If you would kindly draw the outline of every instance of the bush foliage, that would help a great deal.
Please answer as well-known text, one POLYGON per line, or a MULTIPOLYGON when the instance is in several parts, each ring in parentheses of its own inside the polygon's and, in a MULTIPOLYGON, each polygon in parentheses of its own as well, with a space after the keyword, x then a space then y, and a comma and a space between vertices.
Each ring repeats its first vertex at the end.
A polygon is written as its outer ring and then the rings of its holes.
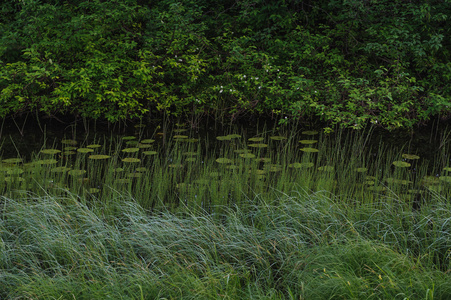
POLYGON ((191 114, 214 114, 234 118, 250 113, 272 115, 284 120, 318 116, 323 120, 349 127, 359 128, 370 122, 389 128, 408 127, 427 120, 433 116, 450 113, 451 66, 450 59, 450 27, 446 25, 451 14, 450 0, 410 1, 369 0, 313 1, 224 0, 220 1, 192 0, 169 0, 157 1, 135 0, 84 0, 66 1, 44 0, 6 0, 1 8, 0 21, 0 117, 22 112, 38 111, 50 114, 69 113, 90 118, 104 118, 112 122, 159 112, 178 115, 191 114))

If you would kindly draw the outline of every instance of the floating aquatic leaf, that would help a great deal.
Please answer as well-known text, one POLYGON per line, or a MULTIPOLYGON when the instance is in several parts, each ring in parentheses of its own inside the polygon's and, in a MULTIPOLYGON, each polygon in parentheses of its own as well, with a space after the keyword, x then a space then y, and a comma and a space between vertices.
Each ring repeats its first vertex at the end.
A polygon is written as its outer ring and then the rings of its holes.
POLYGON ((259 142, 264 140, 264 138, 262 137, 251 137, 253 138, 249 138, 248 141, 255 142, 259 142))
POLYGON ((226 158, 217 158, 216 161, 217 162, 221 164, 227 164, 232 163, 234 162, 230 159, 226 158))
POLYGON ((136 146, 141 149, 147 148, 151 148, 154 146, 151 144, 141 144, 141 143, 136 146))
POLYGON ((95 194, 100 192, 101 190, 97 188, 89 188, 87 191, 92 194, 95 194))
POLYGON ((193 138, 190 138, 186 139, 179 139, 179 141, 190 142, 198 142, 199 140, 200 139, 193 138))
POLYGON ((122 152, 129 153, 134 153, 139 151, 139 148, 125 148, 121 150, 122 152))
POLYGON ((248 147, 259 148, 263 148, 268 147, 268 145, 263 143, 256 143, 252 144, 249 144, 248 147))
POLYGON ((319 150, 315 148, 307 147, 303 147, 305 148, 300 148, 301 151, 311 153, 319 152, 319 150))
POLYGON ((232 170, 240 169, 239 168, 239 166, 235 165, 227 165, 226 168, 232 170))
POLYGON ((90 144, 85 147, 87 148, 91 148, 92 149, 99 148, 102 146, 99 144, 90 144))
POLYGON ((180 129, 174 129, 173 132, 175 133, 179 133, 187 131, 189 129, 178 128, 180 129))
POLYGON ((279 141, 287 139, 286 137, 282 136, 271 136, 270 139, 272 140, 279 141))
POLYGON ((137 172, 146 172, 148 169, 145 167, 139 167, 134 170, 137 172))
POLYGON ((7 174, 10 175, 19 175, 25 172, 24 171, 24 170, 20 168, 10 168, 8 169, 7 170, 7 174))
POLYGON ((56 154, 61 153, 61 150, 55 149, 44 149, 40 151, 40 153, 52 155, 56 154))
POLYGON ((279 172, 283 170, 283 167, 280 165, 270 165, 268 171, 271 172, 279 172))
POLYGON ((402 158, 411 160, 415 160, 420 158, 420 156, 412 154, 402 154, 402 158))
POLYGON ((24 161, 20 158, 9 158, 7 159, 3 159, 2 162, 12 164, 22 163, 20 162, 24 161))
POLYGON ((231 139, 241 138, 241 135, 237 134, 228 134, 230 135, 226 135, 231 139))
POLYGON ((64 147, 63 152, 66 151, 73 151, 77 149, 77 147, 67 146, 69 147, 64 147))
POLYGON ((38 160, 31 162, 31 164, 36 165, 43 165, 56 164, 57 162, 57 160, 53 159, 45 159, 41 160, 38 160))
POLYGON ((97 160, 103 159, 107 159, 111 157, 112 156, 106 155, 96 154, 98 155, 91 155, 87 158, 97 160))
POLYGON ((329 172, 334 170, 334 167, 332 166, 327 165, 325 166, 318 167, 318 170, 321 171, 329 171, 329 172))
POLYGON ((255 158, 256 156, 254 154, 250 153, 243 153, 238 155, 241 157, 244 158, 255 158))
POLYGON ((159 152, 155 151, 146 151, 142 152, 144 155, 155 155, 159 152))
POLYGON ((93 149, 89 148, 79 148, 78 147, 77 152, 82 153, 90 153, 94 151, 93 149))
POLYGON ((133 140, 137 138, 134 136, 125 136, 121 138, 123 139, 121 140, 133 140))
POLYGON ((21 177, 17 176, 8 176, 10 177, 5 177, 4 180, 8 183, 17 182, 21 182, 25 181, 25 179, 21 177))
POLYGON ((61 143, 65 145, 73 145, 71 146, 77 145, 78 142, 76 140, 68 139, 65 139, 61 140, 61 143))
POLYGON ((295 163, 294 163, 287 165, 291 168, 309 168, 314 166, 314 163, 308 162, 301 163, 297 162, 295 163))
POLYGON ((133 126, 138 129, 140 128, 144 128, 147 126, 144 124, 137 124, 133 126))
POLYGON ((141 161, 140 159, 131 157, 125 157, 127 158, 123 158, 122 161, 122 162, 133 163, 137 163, 141 161))
POLYGON ((299 142, 302 144, 307 144, 305 145, 314 144, 318 142, 318 140, 317 140, 300 140, 299 142))
POLYGON ((369 185, 374 185, 375 183, 375 181, 371 180, 368 180, 364 181, 364 184, 369 185))
POLYGON ((310 130, 308 131, 303 131, 302 134, 307 135, 314 135, 318 134, 318 131, 310 130))
POLYGON ((69 167, 63 166, 59 166, 61 167, 56 167, 51 169, 51 172, 60 173, 64 173, 72 169, 69 167))
POLYGON ((439 179, 441 181, 447 183, 451 183, 451 176, 440 176, 439 179))
POLYGON ((422 178, 421 183, 421 184, 425 186, 436 185, 440 183, 439 180, 439 178, 435 176, 426 176, 422 178))
POLYGON ((119 167, 117 168, 112 169, 112 171, 116 173, 122 172, 125 170, 123 168, 119 167))
POLYGON ((217 136, 216 139, 220 141, 231 140, 232 138, 228 136, 217 136))
POLYGON ((361 168, 356 168, 355 171, 361 173, 366 172, 368 169, 364 167, 359 167, 361 168))
POLYGON ((376 192, 382 192, 386 190, 386 188, 382 186, 371 186, 367 188, 368 190, 376 192))
POLYGON ((153 139, 145 139, 140 142, 143 144, 148 144, 153 143, 156 141, 153 139))
POLYGON ((136 146, 140 143, 136 140, 129 140, 131 141, 127 141, 125 144, 130 147, 136 146))
POLYGON ((186 139, 189 137, 185 135, 174 135, 173 138, 176 139, 186 139))
POLYGON ((71 151, 64 151, 60 154, 65 156, 72 155, 73 155, 77 153, 78 152, 73 151, 69 150, 71 151))
POLYGON ((68 171, 68 175, 73 176, 80 176, 85 174, 86 172, 86 170, 77 169, 73 169, 68 171))
POLYGON ((412 166, 410 165, 412 164, 403 161, 394 161, 392 164, 397 167, 401 167, 403 168, 412 166))

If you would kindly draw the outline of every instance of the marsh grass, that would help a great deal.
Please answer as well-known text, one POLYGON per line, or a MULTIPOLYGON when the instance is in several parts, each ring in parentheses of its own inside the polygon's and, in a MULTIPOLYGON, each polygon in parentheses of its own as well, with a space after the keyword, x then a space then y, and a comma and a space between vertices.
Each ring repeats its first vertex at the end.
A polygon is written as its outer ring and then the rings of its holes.
POLYGON ((117 195, 108 215, 104 213, 104 203, 92 201, 88 207, 80 197, 70 194, 64 197, 28 195, 16 200, 5 197, 1 198, 0 249, 0 266, 3 271, 0 280, 1 298, 66 299, 103 299, 107 298, 152 299, 165 298, 220 299, 356 299, 448 299, 451 295, 449 280, 446 274, 450 268, 449 260, 451 211, 448 203, 439 197, 418 212, 401 209, 394 212, 391 205, 383 203, 377 209, 372 205, 363 205, 357 211, 324 192, 299 192, 292 195, 279 194, 276 205, 269 204, 261 197, 254 198, 241 207, 224 208, 222 217, 218 218, 208 213, 193 212, 188 209, 181 215, 165 212, 150 216, 133 198, 117 195))
MULTIPOLYGON (((102 145, 91 154, 109 154, 111 158, 95 160, 89 158, 90 153, 79 153, 69 156, 55 156, 57 163, 43 163, 43 154, 35 153, 30 163, 2 164, 0 187, 3 193, 0 203, 0 298, 66 299, 181 299, 451 299, 451 283, 447 276, 451 268, 451 211, 449 201, 449 184, 433 175, 445 175, 447 143, 443 146, 435 161, 415 160, 411 168, 395 168, 392 161, 401 160, 402 150, 380 144, 367 149, 370 132, 359 134, 318 135, 317 153, 301 152, 298 135, 282 131, 277 132, 285 140, 270 140, 274 130, 263 130, 257 134, 269 147, 249 148, 248 135, 212 144, 207 140, 171 139, 170 129, 165 129, 166 134, 152 146, 133 152, 121 152, 131 144, 119 138, 93 141, 102 145), (217 158, 229 158, 231 163, 217 163, 217 158), (125 162, 124 158, 139 159, 139 162, 125 162), (156 151, 155 155, 143 154, 148 149, 156 151), (242 157, 243 151, 256 157, 242 157), (357 168, 367 168, 365 172, 356 172, 357 168)), ((197 139, 194 132, 187 130, 184 134, 197 139)), ((137 141, 145 137, 138 133, 137 141)))

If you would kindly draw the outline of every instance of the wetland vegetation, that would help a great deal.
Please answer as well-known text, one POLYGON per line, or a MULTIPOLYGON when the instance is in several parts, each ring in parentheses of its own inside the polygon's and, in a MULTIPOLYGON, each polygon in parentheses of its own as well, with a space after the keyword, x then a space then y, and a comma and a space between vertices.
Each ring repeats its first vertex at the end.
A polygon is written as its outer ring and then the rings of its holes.
POLYGON ((450 298, 451 206, 448 199, 451 190, 447 135, 443 135, 442 148, 426 160, 407 144, 399 148, 381 143, 369 143, 373 130, 354 132, 337 131, 329 134, 308 129, 269 128, 251 133, 245 130, 229 129, 218 135, 201 136, 196 130, 180 125, 165 129, 146 130, 139 125, 131 135, 97 137, 92 140, 67 138, 48 140, 36 151, 2 158, 0 187, 2 191, 0 233, 1 298, 66 299, 159 299, 434 299, 450 298))

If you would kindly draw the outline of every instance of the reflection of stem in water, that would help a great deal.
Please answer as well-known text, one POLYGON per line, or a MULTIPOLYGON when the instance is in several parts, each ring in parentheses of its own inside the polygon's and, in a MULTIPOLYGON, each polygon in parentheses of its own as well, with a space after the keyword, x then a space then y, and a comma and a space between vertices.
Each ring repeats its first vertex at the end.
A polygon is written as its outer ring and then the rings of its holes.
POLYGON ((25 135, 23 134, 25 125, 28 118, 29 113, 27 113, 24 121, 21 128, 19 126, 16 121, 14 117, 12 117, 12 119, 21 136, 23 137, 25 135))

